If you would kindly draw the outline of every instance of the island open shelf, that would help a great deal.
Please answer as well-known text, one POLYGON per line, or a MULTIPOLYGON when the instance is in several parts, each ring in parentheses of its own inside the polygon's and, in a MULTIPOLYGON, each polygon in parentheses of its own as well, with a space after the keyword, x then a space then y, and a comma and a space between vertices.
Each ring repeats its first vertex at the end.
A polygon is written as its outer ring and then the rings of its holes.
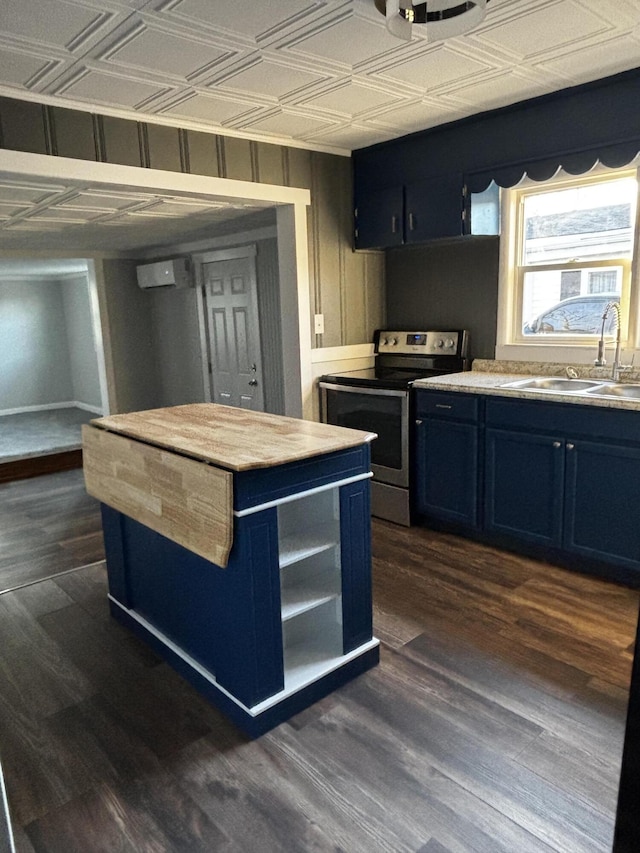
POLYGON ((371 572, 369 494, 371 434, 208 404, 101 418, 85 429, 84 446, 87 489, 102 501, 111 613, 147 642, 252 737, 261 734, 377 663, 380 643, 372 636, 371 572), (221 451, 202 452, 217 428, 230 422, 240 443, 244 428, 246 445, 220 459, 221 451), (174 451, 159 424, 164 421, 180 432, 174 451), (278 450, 265 462, 270 433, 277 431, 278 450), (185 437, 196 424, 198 437, 191 454, 185 437), (260 461, 252 463, 246 447, 259 444, 260 461), (196 515, 194 545, 190 547, 189 513, 196 515), (228 508, 215 498, 228 494, 228 508), (205 535, 211 517, 211 542, 205 535))

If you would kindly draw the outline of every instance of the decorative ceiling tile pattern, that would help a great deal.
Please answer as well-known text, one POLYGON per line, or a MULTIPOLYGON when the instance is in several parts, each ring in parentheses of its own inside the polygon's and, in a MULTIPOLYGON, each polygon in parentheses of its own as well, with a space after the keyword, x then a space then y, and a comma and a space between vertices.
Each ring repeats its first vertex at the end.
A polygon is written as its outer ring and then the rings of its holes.
POLYGON ((162 121, 195 128, 342 153, 403 134, 636 67, 640 53, 640 0, 491 0, 485 22, 471 33, 443 42, 427 43, 423 28, 416 26, 409 44, 390 36, 372 0, 163 0, 2 0, 0 7, 0 93, 104 113, 162 121))
POLYGON ((23 248, 23 232, 43 233, 40 243, 32 248, 55 249, 63 244, 73 248, 123 250, 160 244, 168 239, 174 240, 193 235, 216 224, 265 209, 265 205, 203 197, 198 198, 154 191, 143 192, 104 188, 99 185, 81 185, 65 186, 52 183, 39 185, 0 179, 0 242, 4 248, 23 248), (46 232, 51 233, 53 239, 47 243, 46 232))

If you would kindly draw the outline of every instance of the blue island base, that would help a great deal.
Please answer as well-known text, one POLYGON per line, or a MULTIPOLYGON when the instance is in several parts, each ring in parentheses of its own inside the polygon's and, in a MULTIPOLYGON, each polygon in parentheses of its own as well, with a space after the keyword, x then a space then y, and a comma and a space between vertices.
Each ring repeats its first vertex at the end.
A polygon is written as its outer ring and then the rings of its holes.
POLYGON ((256 738, 285 721, 356 677, 377 665, 379 661, 379 640, 374 638, 341 659, 339 665, 311 683, 282 698, 277 694, 253 708, 248 708, 234 698, 216 682, 215 678, 209 671, 187 655, 169 639, 133 611, 129 610, 109 595, 111 615, 144 641, 205 697, 235 723, 237 727, 251 738, 256 738))

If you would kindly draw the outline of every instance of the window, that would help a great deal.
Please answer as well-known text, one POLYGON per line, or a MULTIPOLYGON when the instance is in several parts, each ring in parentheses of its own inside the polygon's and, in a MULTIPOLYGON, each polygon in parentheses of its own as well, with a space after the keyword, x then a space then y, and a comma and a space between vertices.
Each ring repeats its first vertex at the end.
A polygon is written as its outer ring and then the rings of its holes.
POLYGON ((607 292, 615 290, 617 284, 615 271, 590 271, 588 277, 588 292, 591 294, 607 292))
POLYGON ((560 274, 560 296, 561 300, 580 295, 581 279, 581 272, 578 270, 562 270, 560 274))
MULTIPOLYGON (((538 345, 565 344, 593 346, 593 339, 600 335, 607 305, 613 300, 621 304, 623 338, 627 329, 638 187, 635 172, 610 172, 605 175, 550 181, 540 185, 529 181, 528 186, 508 191, 508 212, 503 238, 509 242, 511 262, 508 268, 511 310, 511 329, 506 342, 538 345)), ((605 333, 615 334, 615 313, 609 311, 605 325, 605 333)))

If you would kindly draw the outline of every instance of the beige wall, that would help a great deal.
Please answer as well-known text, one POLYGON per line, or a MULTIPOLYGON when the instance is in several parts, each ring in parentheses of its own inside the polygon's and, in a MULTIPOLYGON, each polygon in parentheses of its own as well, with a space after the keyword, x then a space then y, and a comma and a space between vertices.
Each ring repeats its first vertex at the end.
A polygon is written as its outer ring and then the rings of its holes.
POLYGON ((331 347, 370 342, 375 328, 384 324, 384 257, 381 252, 352 252, 352 218, 351 163, 350 158, 289 147, 103 116, 0 97, 0 131, 2 147, 44 154, 268 183, 310 189, 312 202, 308 213, 311 314, 324 314, 325 333, 312 338, 315 347, 331 347))

